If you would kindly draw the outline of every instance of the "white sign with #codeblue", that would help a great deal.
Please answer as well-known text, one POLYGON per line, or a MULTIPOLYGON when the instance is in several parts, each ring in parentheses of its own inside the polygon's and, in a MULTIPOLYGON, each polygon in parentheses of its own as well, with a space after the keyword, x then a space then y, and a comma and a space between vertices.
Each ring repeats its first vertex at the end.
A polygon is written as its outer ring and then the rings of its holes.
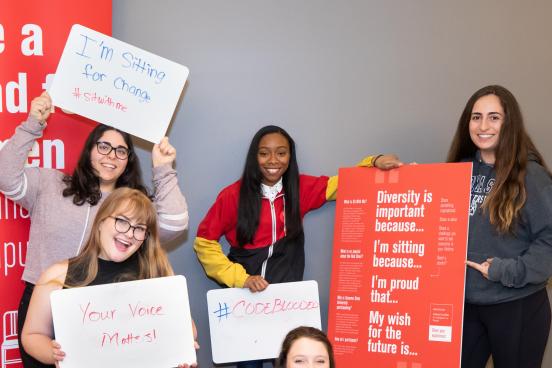
POLYGON ((166 59, 78 24, 75 24, 72 28, 58 66, 50 92, 54 105, 129 133, 157 144, 165 134, 174 112, 189 73, 188 68, 166 59))
POLYGON ((321 329, 321 323, 318 286, 317 281, 303 281, 289 283, 271 284, 262 292, 253 293, 243 288, 232 288, 213 290, 208 291, 207 298, 213 362, 217 364, 231 362, 276 358, 279 353, 283 339, 290 330, 300 326, 309 326, 321 329))

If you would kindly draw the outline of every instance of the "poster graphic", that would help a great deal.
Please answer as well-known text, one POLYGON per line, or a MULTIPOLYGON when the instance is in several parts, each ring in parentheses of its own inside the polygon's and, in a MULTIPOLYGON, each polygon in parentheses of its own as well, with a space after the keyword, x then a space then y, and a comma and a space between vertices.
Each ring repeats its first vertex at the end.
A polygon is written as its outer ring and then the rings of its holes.
POLYGON ((339 192, 336 209, 332 276, 329 309, 328 335, 333 342, 337 366, 357 366, 360 361, 363 365, 383 368, 415 368, 460 367, 461 341, 464 294, 465 263, 467 247, 468 213, 471 173, 471 163, 412 165, 389 171, 360 168, 346 168, 339 171, 339 192))

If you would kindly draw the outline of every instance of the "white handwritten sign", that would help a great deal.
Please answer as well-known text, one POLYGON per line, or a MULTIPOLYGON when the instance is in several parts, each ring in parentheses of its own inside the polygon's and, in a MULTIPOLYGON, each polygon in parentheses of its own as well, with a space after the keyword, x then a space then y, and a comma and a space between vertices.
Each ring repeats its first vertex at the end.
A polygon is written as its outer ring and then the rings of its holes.
POLYGON ((175 367, 179 364, 196 362, 194 343, 186 282, 184 275, 167 277, 53 291, 51 301, 56 341, 60 343, 67 356, 59 366, 66 368, 127 367, 142 368, 160 367, 162 368, 175 367))
POLYGON ((247 289, 235 288, 211 290, 207 292, 207 297, 213 362, 217 364, 230 362, 276 358, 279 353, 283 339, 290 330, 301 325, 321 328, 318 288, 316 281, 302 281, 289 283, 271 284, 264 292, 252 293, 247 289))
POLYGON ((53 83, 49 91, 55 105, 67 110, 111 126, 157 144, 165 134, 189 73, 188 68, 83 26, 75 24, 72 28, 58 66, 53 83))

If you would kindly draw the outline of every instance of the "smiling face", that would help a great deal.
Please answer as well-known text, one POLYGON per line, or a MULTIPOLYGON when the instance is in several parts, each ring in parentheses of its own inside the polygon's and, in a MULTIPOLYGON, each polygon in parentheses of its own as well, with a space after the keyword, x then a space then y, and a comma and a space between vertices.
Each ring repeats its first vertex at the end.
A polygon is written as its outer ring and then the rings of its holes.
MULTIPOLYGON (((100 182, 100 190, 103 192, 110 192, 114 190, 117 181, 124 171, 127 165, 128 159, 122 160, 116 157, 114 149, 109 154, 105 155, 99 153, 95 144, 91 150, 90 155, 91 165, 100 182)), ((128 149, 128 147, 122 135, 118 132, 114 130, 106 130, 98 141, 109 143, 113 147, 124 147, 128 149)))
POLYGON ((263 177, 262 182, 267 185, 271 186, 277 183, 289 167, 290 155, 290 150, 289 143, 283 135, 279 133, 270 133, 263 136, 259 143, 257 155, 257 160, 261 173, 263 177))
POLYGON ((500 138, 500 132, 505 118, 505 114, 500 100, 495 94, 489 94, 478 99, 475 103, 473 107, 469 124, 469 131, 471 139, 475 146, 480 150, 483 161, 493 165, 496 159, 495 154, 500 138))
MULTIPOLYGON (((133 234, 141 234, 143 229, 147 231, 147 226, 132 213, 128 211, 121 213, 118 211, 106 218, 101 222, 99 230, 100 236, 100 244, 101 248, 99 258, 110 261, 117 262, 123 262, 135 253, 145 240, 137 240, 133 234), (126 232, 120 232, 126 229, 126 232)), ((136 236, 141 239, 141 236, 136 236)))
POLYGON ((288 353, 286 361, 286 368, 326 368, 330 367, 330 361, 327 349, 322 342, 306 337, 302 337, 293 342, 288 353))

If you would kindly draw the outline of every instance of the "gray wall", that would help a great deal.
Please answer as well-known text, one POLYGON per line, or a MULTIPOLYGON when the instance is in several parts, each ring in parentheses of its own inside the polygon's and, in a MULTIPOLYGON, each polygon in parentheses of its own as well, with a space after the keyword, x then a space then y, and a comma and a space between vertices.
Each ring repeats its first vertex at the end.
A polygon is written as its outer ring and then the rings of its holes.
MULTIPOLYGON (((192 71, 181 103, 177 109, 169 134, 178 151, 177 165, 181 187, 188 199, 191 218, 189 235, 174 244, 170 256, 176 271, 185 274, 189 283, 192 311, 200 332, 199 360, 203 367, 211 366, 205 292, 218 286, 204 275, 192 249, 197 226, 220 190, 239 177, 249 141, 258 128, 270 122, 285 127, 298 143, 298 155, 301 171, 314 174, 334 174, 340 166, 352 165, 367 153, 396 152, 404 161, 435 162, 444 160, 459 115, 469 96, 485 84, 498 83, 510 88, 520 101, 529 130, 545 158, 552 164, 552 147, 547 143, 551 132, 549 105, 552 95, 552 41, 551 2, 547 0, 533 1, 495 0, 491 1, 393 0, 324 1, 320 0, 149 1, 113 0, 113 33, 115 37, 185 65, 192 71)), ((305 218, 307 257, 305 278, 319 281, 325 325, 330 274, 334 204, 329 204, 305 218)), ((149 181, 149 145, 139 142, 144 174, 149 181)))

